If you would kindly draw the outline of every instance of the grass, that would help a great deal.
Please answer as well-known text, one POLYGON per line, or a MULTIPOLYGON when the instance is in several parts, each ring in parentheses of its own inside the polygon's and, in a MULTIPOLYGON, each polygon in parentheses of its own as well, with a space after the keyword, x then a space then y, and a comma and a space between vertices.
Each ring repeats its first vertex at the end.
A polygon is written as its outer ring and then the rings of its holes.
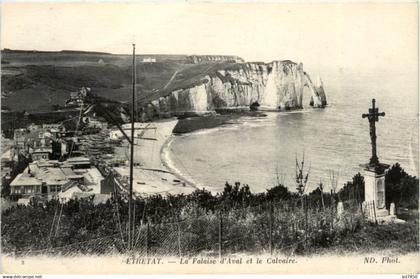
MULTIPOLYGON (((52 52, 22 51, 12 51, 8 50, 2 52, 2 59, 8 63, 3 65, 2 86, 2 91, 6 92, 7 97, 2 98, 2 103, 12 110, 27 111, 49 111, 53 105, 64 105, 65 100, 69 97, 69 93, 83 86, 90 87, 96 95, 123 102, 130 101, 132 77, 132 55, 117 55, 104 53, 72 51, 52 52)), ((216 70, 228 67, 238 68, 241 64, 226 62, 214 62, 195 64, 191 64, 185 55, 137 55, 137 67, 138 101, 142 104, 166 95, 174 90, 192 87, 203 82, 206 75, 216 75, 216 70), (142 58, 152 56, 158 60, 154 63, 142 63, 142 58), (173 75, 173 80, 168 84, 173 75)))
POLYGON ((2 212, 17 205, 17 202, 12 201, 8 199, 1 198, 1 210, 2 212))
POLYGON ((418 233, 419 227, 416 221, 403 224, 376 225, 369 223, 365 224, 361 229, 361 230, 348 235, 340 239, 327 249, 321 249, 320 253, 332 253, 345 254, 349 252, 372 253, 380 251, 389 251, 390 253, 401 254, 418 251, 419 247, 418 242, 419 242, 418 233))
MULTIPOLYGON (((132 72, 130 55, 116 55, 96 53, 50 52, 4 52, 2 58, 10 63, 2 66, 7 73, 2 75, 2 91, 6 92, 8 97, 2 99, 3 104, 14 110, 26 111, 49 110, 52 105, 64 105, 65 100, 69 97, 69 93, 83 86, 90 87, 97 95, 120 101, 128 101, 131 93, 132 72), (106 65, 97 63, 101 58, 106 65)), ((187 64, 182 59, 186 56, 170 56, 158 55, 158 61, 154 63, 141 63, 142 56, 140 56, 137 65, 138 100, 147 102, 166 93, 159 90, 165 86, 175 72, 188 68, 192 68, 190 72, 184 72, 184 77, 176 82, 177 86, 183 86, 185 80, 188 85, 190 77, 201 71, 201 65, 187 64)))
MULTIPOLYGON (((304 199, 295 193, 289 192, 286 187, 279 185, 270 189, 267 193, 252 194, 248 185, 226 184, 223 192, 215 195, 205 190, 196 190, 193 194, 163 197, 158 195, 135 200, 136 216, 144 216, 147 226, 138 219, 137 226, 139 240, 135 250, 140 254, 145 253, 147 247, 150 255, 177 255, 180 249, 183 255, 196 255, 216 252, 221 242, 223 254, 251 253, 262 254, 272 250, 274 254, 310 255, 331 254, 339 255, 358 254, 404 254, 418 251, 418 210, 402 211, 407 222, 403 224, 375 225, 365 219, 360 211, 361 207, 354 202, 348 202, 344 213, 337 219, 335 203, 326 203, 325 207, 320 205, 319 197, 310 194, 304 199)), ((104 254, 112 252, 117 248, 120 252, 124 252, 124 244, 121 240, 118 223, 114 219, 117 207, 122 227, 126 225, 128 208, 124 199, 118 198, 104 204, 94 205, 90 199, 72 200, 63 205, 59 234, 51 240, 52 246, 62 248, 52 249, 47 253, 68 255, 75 254, 104 254)), ((50 201, 44 206, 19 206, 2 211, 2 247, 4 253, 16 252, 25 254, 29 250, 43 250, 50 241, 46 232, 51 231, 51 222, 60 207, 58 201, 50 201)))

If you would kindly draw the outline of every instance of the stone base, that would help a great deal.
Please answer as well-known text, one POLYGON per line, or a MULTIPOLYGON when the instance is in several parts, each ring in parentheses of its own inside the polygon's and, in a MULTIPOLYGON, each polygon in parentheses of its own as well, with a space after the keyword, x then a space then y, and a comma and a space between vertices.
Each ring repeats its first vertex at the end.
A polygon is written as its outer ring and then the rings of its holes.
POLYGON ((368 202, 363 202, 363 210, 366 218, 374 221, 376 216, 376 219, 381 217, 385 217, 390 215, 389 211, 385 208, 381 209, 376 208, 376 209, 373 208, 373 204, 368 202))
POLYGON ((401 219, 399 219, 394 215, 387 215, 389 216, 377 217, 377 220, 378 224, 384 225, 391 224, 399 224, 406 223, 406 221, 401 219))
POLYGON ((378 218, 383 217, 390 216, 389 211, 386 209, 380 209, 376 210, 376 217, 378 218))

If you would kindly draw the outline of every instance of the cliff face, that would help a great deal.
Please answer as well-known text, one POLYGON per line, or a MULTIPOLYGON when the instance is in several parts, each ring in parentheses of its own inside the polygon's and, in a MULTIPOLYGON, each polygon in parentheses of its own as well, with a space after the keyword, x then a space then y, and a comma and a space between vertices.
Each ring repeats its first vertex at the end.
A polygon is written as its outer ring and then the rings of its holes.
POLYGON ((254 63, 226 64, 211 71, 206 72, 195 84, 186 88, 176 88, 164 96, 150 102, 143 110, 143 117, 150 119, 157 117, 188 114, 201 114, 213 112, 219 109, 249 109, 251 104, 259 104, 259 110, 285 110, 302 108, 303 93, 311 95, 311 105, 315 107, 324 107, 327 103, 322 83, 314 85, 309 76, 303 69, 302 63, 298 64, 291 61, 275 61, 267 64, 261 63, 254 63), (304 91, 305 87, 309 90, 304 91))

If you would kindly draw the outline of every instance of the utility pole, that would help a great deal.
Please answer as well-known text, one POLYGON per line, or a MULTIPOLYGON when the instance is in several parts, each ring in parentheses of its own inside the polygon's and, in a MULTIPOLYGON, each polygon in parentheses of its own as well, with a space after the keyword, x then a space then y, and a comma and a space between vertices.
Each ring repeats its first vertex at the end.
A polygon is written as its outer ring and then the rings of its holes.
POLYGON ((129 197, 129 212, 128 216, 129 220, 128 241, 128 249, 131 250, 132 246, 132 224, 134 223, 132 219, 132 214, 133 192, 133 177, 134 155, 134 142, 135 144, 134 135, 135 113, 135 105, 136 83, 136 67, 135 48, 135 44, 133 44, 133 57, 132 80, 132 97, 131 120, 131 141, 130 148, 131 146, 130 159, 130 174, 129 197))

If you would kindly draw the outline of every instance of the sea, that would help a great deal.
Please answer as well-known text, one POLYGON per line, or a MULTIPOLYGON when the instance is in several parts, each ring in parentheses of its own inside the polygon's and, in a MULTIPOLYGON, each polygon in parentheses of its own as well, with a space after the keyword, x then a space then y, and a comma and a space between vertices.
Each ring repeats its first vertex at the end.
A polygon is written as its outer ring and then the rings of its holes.
MULTIPOLYGON (((361 164, 368 163, 371 155, 371 147, 368 120, 361 115, 368 112, 372 98, 376 98, 376 106, 387 114, 376 123, 377 135, 377 151, 380 162, 392 165, 398 162, 410 175, 418 176, 419 163, 418 120, 418 87, 413 83, 407 82, 402 78, 386 79, 352 77, 332 78, 323 81, 329 105, 323 109, 315 109, 308 106, 301 110, 288 112, 267 112, 267 118, 242 117, 237 123, 177 136, 169 144, 169 158, 177 171, 194 182, 200 188, 205 188, 213 193, 222 192, 226 182, 233 183, 238 182, 249 185, 252 192, 263 192, 280 183, 295 191, 296 158, 300 163, 304 157, 304 172, 309 174, 307 186, 309 192, 322 183, 326 191, 337 185, 338 190, 358 172, 364 173, 361 164)), ((309 104, 309 93, 304 91, 304 103, 309 104)))

